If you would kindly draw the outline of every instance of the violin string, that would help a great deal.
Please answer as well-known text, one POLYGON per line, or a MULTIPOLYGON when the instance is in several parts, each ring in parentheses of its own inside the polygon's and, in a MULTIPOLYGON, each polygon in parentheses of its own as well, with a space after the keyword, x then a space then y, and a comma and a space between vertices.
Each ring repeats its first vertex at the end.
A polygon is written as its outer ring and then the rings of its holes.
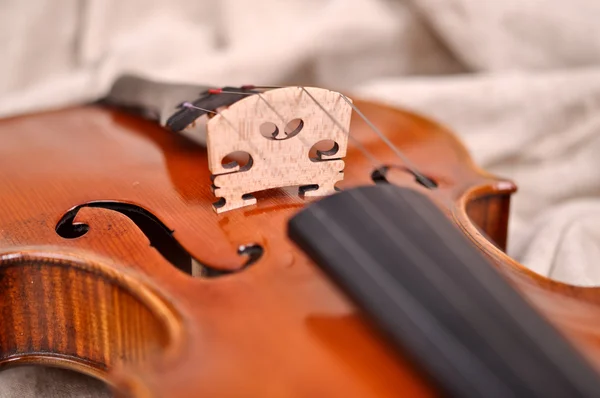
MULTIPOLYGON (((346 96, 340 93, 339 95, 351 106, 368 125, 394 152, 404 162, 412 166, 412 162, 384 135, 382 133, 365 115, 360 111, 358 107, 351 102, 346 96)), ((246 85, 245 88, 262 89, 271 89, 284 88, 281 86, 268 86, 262 85, 258 86, 252 85, 246 85)), ((305 87, 299 86, 302 90, 308 94, 315 103, 321 107, 321 109, 325 110, 317 100, 307 91, 305 87)))
MULTIPOLYGON (((409 159, 392 143, 386 137, 355 105, 351 103, 347 97, 342 94, 340 95, 359 115, 367 124, 394 152, 406 165, 414 175, 423 177, 425 181, 429 181, 429 179, 420 173, 409 159)), ((304 87, 300 87, 321 109, 336 124, 349 138, 353 139, 349 131, 342 126, 340 122, 323 107, 304 87)), ((224 116, 221 113, 197 107, 189 103, 184 103, 183 106, 200 110, 214 114, 221 115, 226 122, 237 132, 237 131, 231 122, 224 116)), ((380 163, 373 157, 370 154, 365 148, 365 155, 371 159, 375 164, 380 163)), ((263 99, 275 114, 279 115, 277 111, 265 100, 263 99)), ((264 88, 276 88, 278 87, 260 86, 264 88)), ((363 146, 357 142, 358 146, 363 146)))
MULTIPOLYGON (((243 95, 250 96, 257 95, 284 124, 285 120, 281 114, 266 100, 262 94, 258 92, 244 93, 236 92, 232 91, 228 91, 220 89, 215 89, 213 90, 209 90, 210 95, 211 94, 230 94, 243 95)), ((245 87, 252 87, 250 86, 242 86, 245 87)))
MULTIPOLYGON (((350 135, 350 131, 342 126, 340 122, 329 112, 307 91, 305 87, 299 87, 310 97, 313 102, 321 108, 324 112, 334 123, 337 127, 341 129, 344 133, 364 155, 368 158, 375 168, 379 169, 383 164, 358 141, 350 135)), ((259 98, 263 100, 268 107, 285 123, 285 119, 277 112, 274 106, 267 101, 261 93, 254 92, 252 93, 242 93, 220 89, 212 89, 208 91, 211 94, 230 94, 255 95, 259 95, 259 98)), ((244 85, 243 84, 242 89, 271 89, 284 88, 280 86, 266 86, 244 85)), ((308 144, 303 141, 306 146, 308 144)))
MULTIPOLYGON (((353 143, 363 154, 372 164, 376 169, 380 169, 382 167, 383 163, 369 151, 356 139, 351 135, 349 130, 342 126, 340 122, 329 112, 323 107, 321 103, 312 96, 305 87, 299 86, 300 89, 307 94, 312 101, 332 120, 337 127, 341 129, 348 139, 352 141, 353 143)), ((246 85, 242 88, 255 89, 272 89, 283 88, 280 86, 262 86, 246 85)))
MULTIPOLYGON (((340 93, 340 97, 358 114, 369 127, 394 153, 404 164, 409 171, 414 175, 416 179, 426 187, 431 189, 436 187, 433 181, 420 172, 417 166, 386 136, 375 125, 363 112, 344 95, 340 93)), ((361 144, 358 140, 351 135, 349 129, 344 128, 340 122, 329 112, 325 108, 304 86, 298 86, 302 91, 307 94, 312 101, 328 116, 337 127, 341 129, 352 142, 373 165, 376 169, 380 169, 384 164, 361 144)), ((241 93, 219 89, 208 91, 214 94, 220 93, 250 95, 258 95, 277 116, 285 123, 283 119, 273 106, 259 93, 241 93)), ((269 86, 243 85, 242 89, 273 89, 284 88, 281 86, 269 86)))
POLYGON ((352 103, 346 96, 340 93, 341 98, 350 106, 379 137, 402 161, 412 174, 429 189, 435 188, 435 186, 428 177, 419 172, 418 168, 414 165, 412 161, 389 140, 389 138, 382 133, 360 110, 357 106, 352 103))
POLYGON ((237 132, 237 131, 232 123, 224 116, 219 112, 218 111, 214 111, 196 106, 192 104, 189 102, 185 102, 180 105, 186 108, 190 108, 203 111, 209 113, 216 115, 220 115, 232 128, 233 129, 237 132))
MULTIPOLYGON (((189 102, 185 102, 180 105, 186 108, 190 108, 199 110, 216 115, 221 116, 226 123, 230 125, 234 132, 242 139, 243 137, 241 133, 233 124, 233 123, 220 112, 198 107, 194 105, 189 102)), ((251 145, 253 150, 258 154, 256 155, 262 156, 261 151, 256 148, 253 143, 251 145)), ((251 143, 253 142, 250 139, 249 141, 251 143)), ((245 140, 246 143, 249 140, 245 140)))
POLYGON ((321 103, 308 92, 305 87, 298 87, 305 93, 306 93, 313 102, 328 116, 337 127, 341 129, 344 133, 363 154, 364 156, 368 158, 376 169, 382 168, 383 164, 355 138, 351 136, 350 131, 343 126, 331 113, 327 111, 321 103))
MULTIPOLYGON (((258 95, 259 99, 261 99, 274 114, 280 119, 283 124, 286 124, 286 120, 266 98, 259 92, 246 93, 242 93, 231 91, 224 90, 220 89, 213 89, 209 90, 209 94, 234 94, 251 96, 254 95, 258 95)), ((305 147, 313 147, 310 143, 304 139, 302 135, 297 135, 299 140, 303 143, 305 147)), ((255 86, 246 85, 241 87, 244 89, 251 89, 255 86)), ((288 135, 287 134, 284 128, 284 134, 288 135)))
MULTIPOLYGON (((436 188, 436 185, 427 177, 418 171, 417 167, 376 127, 347 97, 340 93, 340 95, 367 124, 401 160, 406 166, 409 171, 414 175, 418 182, 422 183, 426 187, 430 189, 436 188)), ((360 142, 350 135, 350 131, 346 130, 349 138, 353 140, 354 144, 373 162, 377 169, 380 169, 384 164, 376 159, 360 142)), ((339 128, 343 128, 339 122, 308 92, 305 87, 299 87, 317 104, 339 128)))
MULTIPOLYGON (((352 104, 348 98, 342 94, 339 94, 367 124, 405 164, 414 175, 423 177, 423 181, 429 181, 429 179, 419 172, 412 162, 368 119, 358 108, 356 105, 352 104)), ((369 151, 365 148, 351 136, 349 131, 341 125, 341 123, 329 112, 324 108, 322 104, 303 87, 300 87, 319 108, 346 134, 349 138, 353 140, 358 147, 363 149, 363 153, 376 165, 381 164, 375 157, 371 155, 369 151)), ((272 106, 272 105, 265 101, 274 112, 276 114, 278 114, 272 106)), ((278 88, 276 87, 260 86, 263 88, 278 88)))
MULTIPOLYGON (((359 115, 367 124, 394 152, 405 164, 414 175, 428 188, 434 188, 436 187, 430 179, 419 172, 415 165, 370 121, 358 108, 356 105, 352 104, 347 97, 340 93, 340 95, 359 115)), ((340 123, 330 113, 303 87, 301 87, 311 98, 339 127, 340 123)), ((452 245, 447 247, 460 257, 463 252, 457 252, 452 245)), ((481 282, 484 280, 470 269, 469 272, 481 282)), ((553 356, 550 360, 557 366, 558 361, 553 356)), ((502 305, 502 300, 496 295, 495 295, 496 301, 502 305)), ((570 373, 567 377, 575 384, 574 378, 570 373)), ((495 350, 496 355, 502 356, 502 352, 495 350)), ((263 86, 259 86, 262 88, 277 88, 279 87, 263 86)), ((438 199, 440 199, 440 195, 438 191, 434 191, 438 199)), ((538 341, 534 339, 529 340, 537 345, 538 341)), ((524 330, 522 325, 518 322, 516 323, 524 330)), ((513 314, 509 311, 507 311, 508 316, 513 314)), ((492 289, 491 289, 492 293, 497 293, 492 289)), ((328 223, 322 224, 327 227, 328 223)), ((465 264, 469 265, 468 260, 465 264)), ((505 309, 507 307, 500 305, 505 309)), ((449 203, 445 199, 444 202, 449 203)), ((351 137, 348 132, 348 136, 351 137)), ((395 236, 394 234, 389 236, 395 236)))
POLYGON ((261 93, 256 93, 258 96, 271 110, 282 122, 283 123, 285 123, 285 119, 283 117, 264 97, 261 93))

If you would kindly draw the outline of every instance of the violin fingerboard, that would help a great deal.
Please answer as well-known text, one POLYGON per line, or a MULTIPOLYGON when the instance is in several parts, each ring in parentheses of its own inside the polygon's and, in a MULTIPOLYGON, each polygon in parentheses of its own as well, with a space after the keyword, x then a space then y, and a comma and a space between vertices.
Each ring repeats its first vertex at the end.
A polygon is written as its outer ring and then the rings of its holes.
POLYGON ((585 397, 600 396, 598 377, 589 365, 549 323, 528 304, 432 202, 416 191, 389 185, 379 184, 375 186, 357 188, 333 195, 309 206, 289 221, 289 235, 313 260, 364 312, 397 349, 400 354, 410 356, 441 390, 453 396, 470 397, 585 397))

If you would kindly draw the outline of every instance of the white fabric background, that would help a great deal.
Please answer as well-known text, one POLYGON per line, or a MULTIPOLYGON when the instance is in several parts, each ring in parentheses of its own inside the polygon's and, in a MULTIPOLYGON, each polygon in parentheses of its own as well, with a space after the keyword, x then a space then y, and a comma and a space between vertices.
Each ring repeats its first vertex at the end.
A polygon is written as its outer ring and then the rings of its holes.
MULTIPOLYGON (((0 116, 56 107, 97 98, 105 92, 116 75, 124 71, 140 72, 165 80, 214 84, 310 84, 349 91, 418 111, 448 125, 464 140, 477 162, 487 170, 515 180, 521 189, 513 201, 508 253, 539 273, 573 284, 600 285, 600 269, 595 262, 600 256, 600 41, 600 2, 594 0, 341 0, 0 0, 0 116)), ((56 373, 9 373, 0 374, 0 397, 44 396, 46 379, 57 379, 56 373), (25 379, 27 387, 17 387, 25 379)), ((64 391, 50 396, 67 396, 64 391)))

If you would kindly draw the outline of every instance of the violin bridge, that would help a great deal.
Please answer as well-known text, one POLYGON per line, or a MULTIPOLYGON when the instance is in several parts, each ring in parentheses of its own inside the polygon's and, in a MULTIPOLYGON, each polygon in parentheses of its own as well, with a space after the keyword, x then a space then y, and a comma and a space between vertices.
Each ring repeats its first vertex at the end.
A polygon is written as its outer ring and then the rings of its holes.
POLYGON ((311 186, 311 190, 300 190, 305 196, 324 196, 335 192, 334 185, 343 179, 344 159, 347 149, 347 141, 352 109, 339 93, 319 88, 284 87, 271 90, 258 94, 250 95, 227 108, 211 119, 207 125, 207 147, 209 167, 213 180, 213 193, 219 200, 213 207, 218 213, 258 203, 251 193, 269 189, 294 186, 303 187, 311 186))

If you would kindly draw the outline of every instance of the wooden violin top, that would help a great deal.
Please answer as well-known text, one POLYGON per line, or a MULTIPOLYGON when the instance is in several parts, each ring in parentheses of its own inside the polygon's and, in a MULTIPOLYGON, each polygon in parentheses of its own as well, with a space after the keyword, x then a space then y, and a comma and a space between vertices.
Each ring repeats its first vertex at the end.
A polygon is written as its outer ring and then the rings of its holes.
MULTIPOLYGON (((217 214, 212 208, 214 199, 206 149, 153 123, 115 109, 91 105, 5 119, 0 122, 0 364, 42 363, 72 368, 99 377, 114 385, 118 392, 139 397, 212 397, 429 396, 437 393, 409 361, 396 353, 340 290, 286 237, 286 223, 297 211, 319 198, 298 196, 297 188, 273 189, 255 194, 258 204, 217 214)), ((354 102, 439 187, 433 192, 417 184, 394 153, 354 114, 350 129, 353 136, 388 167, 386 176, 388 183, 411 187, 429 196, 492 261, 517 289, 593 362, 598 364, 597 290, 573 287, 543 279, 504 255, 510 195, 516 186, 476 168, 461 143, 446 129, 417 115, 366 101, 354 102)), ((340 189, 373 184, 375 166, 349 142, 340 189)))

